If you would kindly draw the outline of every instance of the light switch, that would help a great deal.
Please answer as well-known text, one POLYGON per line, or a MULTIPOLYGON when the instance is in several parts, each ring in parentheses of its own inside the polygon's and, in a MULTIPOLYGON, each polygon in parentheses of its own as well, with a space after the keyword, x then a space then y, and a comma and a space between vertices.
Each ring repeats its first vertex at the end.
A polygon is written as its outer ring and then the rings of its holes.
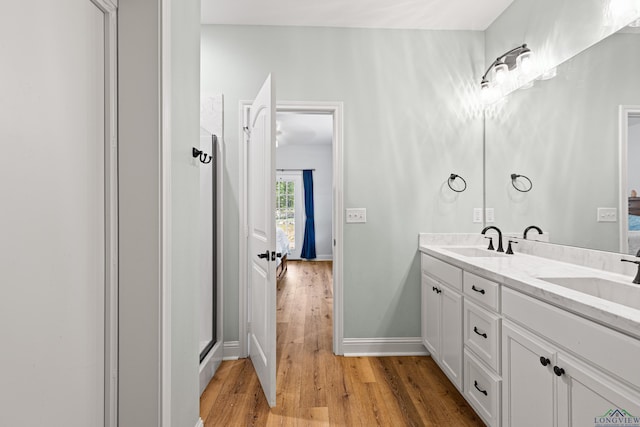
POLYGON ((481 208, 474 208, 473 211, 473 223, 482 223, 483 219, 483 212, 482 214, 483 209, 481 208))
POLYGON ((495 219, 494 208, 486 208, 485 211, 485 215, 486 223, 494 223, 495 221, 495 219))
POLYGON ((346 211, 346 223, 366 223, 366 208, 347 208, 346 211))
POLYGON ((597 208, 597 222, 617 222, 617 208, 609 208, 599 207, 601 208, 597 208))

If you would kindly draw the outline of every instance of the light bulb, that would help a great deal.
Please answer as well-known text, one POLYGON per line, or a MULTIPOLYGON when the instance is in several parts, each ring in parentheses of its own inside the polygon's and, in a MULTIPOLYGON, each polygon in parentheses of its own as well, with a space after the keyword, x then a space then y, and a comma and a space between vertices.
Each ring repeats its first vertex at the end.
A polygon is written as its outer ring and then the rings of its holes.
POLYGON ((494 69, 494 74, 495 80, 497 84, 501 84, 506 81, 509 70, 507 64, 501 61, 498 61, 495 66, 494 69))
POLYGON ((532 54, 531 50, 525 47, 522 51, 517 58, 517 65, 519 70, 521 74, 527 75, 533 71, 532 54))

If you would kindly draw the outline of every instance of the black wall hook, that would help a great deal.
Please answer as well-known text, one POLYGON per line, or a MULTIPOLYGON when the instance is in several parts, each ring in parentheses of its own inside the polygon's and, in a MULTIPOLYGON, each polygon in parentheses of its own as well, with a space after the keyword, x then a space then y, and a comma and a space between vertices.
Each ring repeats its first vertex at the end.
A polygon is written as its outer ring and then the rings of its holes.
POLYGON ((460 176, 456 174, 452 173, 448 179, 448 184, 449 188, 455 192, 461 193, 462 192, 466 190, 467 186, 467 184, 465 180, 460 176), (452 185, 452 182, 456 180, 458 178, 463 181, 464 187, 460 190, 455 189, 452 185))
POLYGON ((200 162, 204 164, 210 164, 212 160, 212 156, 200 150, 193 146, 192 151, 192 156, 195 158, 199 158, 200 162))
POLYGON ((532 188, 532 181, 527 177, 523 175, 512 173, 511 175, 512 185, 517 191, 522 192, 529 192, 532 188), (516 180, 519 178, 524 178, 527 182, 528 180, 528 188, 521 189, 516 186, 516 180))

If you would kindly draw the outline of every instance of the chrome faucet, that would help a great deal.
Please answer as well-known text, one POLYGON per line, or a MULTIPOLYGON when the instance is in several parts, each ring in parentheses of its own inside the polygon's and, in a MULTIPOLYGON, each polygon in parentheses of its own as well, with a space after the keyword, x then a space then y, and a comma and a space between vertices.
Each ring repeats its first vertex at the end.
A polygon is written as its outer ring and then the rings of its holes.
POLYGON ((543 233, 542 229, 540 227, 533 225, 526 227, 523 234, 523 239, 527 240, 527 235, 530 230, 533 229, 537 231, 538 233, 538 234, 542 235, 543 233))
POLYGON ((497 252, 504 252, 504 251, 502 243, 502 233, 500 229, 498 227, 494 226, 487 226, 482 230, 481 234, 484 235, 487 231, 492 229, 496 231, 498 234, 498 245, 497 252))

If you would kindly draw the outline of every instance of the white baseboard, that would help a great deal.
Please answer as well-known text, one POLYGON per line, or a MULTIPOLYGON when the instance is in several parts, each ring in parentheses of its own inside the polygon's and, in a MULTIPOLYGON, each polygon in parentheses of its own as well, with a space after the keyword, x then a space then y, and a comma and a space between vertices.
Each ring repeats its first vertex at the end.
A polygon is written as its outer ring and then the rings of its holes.
POLYGON ((202 419, 200 417, 197 422, 195 427, 204 427, 204 423, 202 419))
POLYGON ((344 338, 343 343, 344 357, 371 356, 413 356, 430 355, 424 346, 420 337, 401 337, 399 338, 344 338))
POLYGON ((225 341, 224 344, 223 356, 223 360, 238 360, 240 357, 240 341, 225 341))

